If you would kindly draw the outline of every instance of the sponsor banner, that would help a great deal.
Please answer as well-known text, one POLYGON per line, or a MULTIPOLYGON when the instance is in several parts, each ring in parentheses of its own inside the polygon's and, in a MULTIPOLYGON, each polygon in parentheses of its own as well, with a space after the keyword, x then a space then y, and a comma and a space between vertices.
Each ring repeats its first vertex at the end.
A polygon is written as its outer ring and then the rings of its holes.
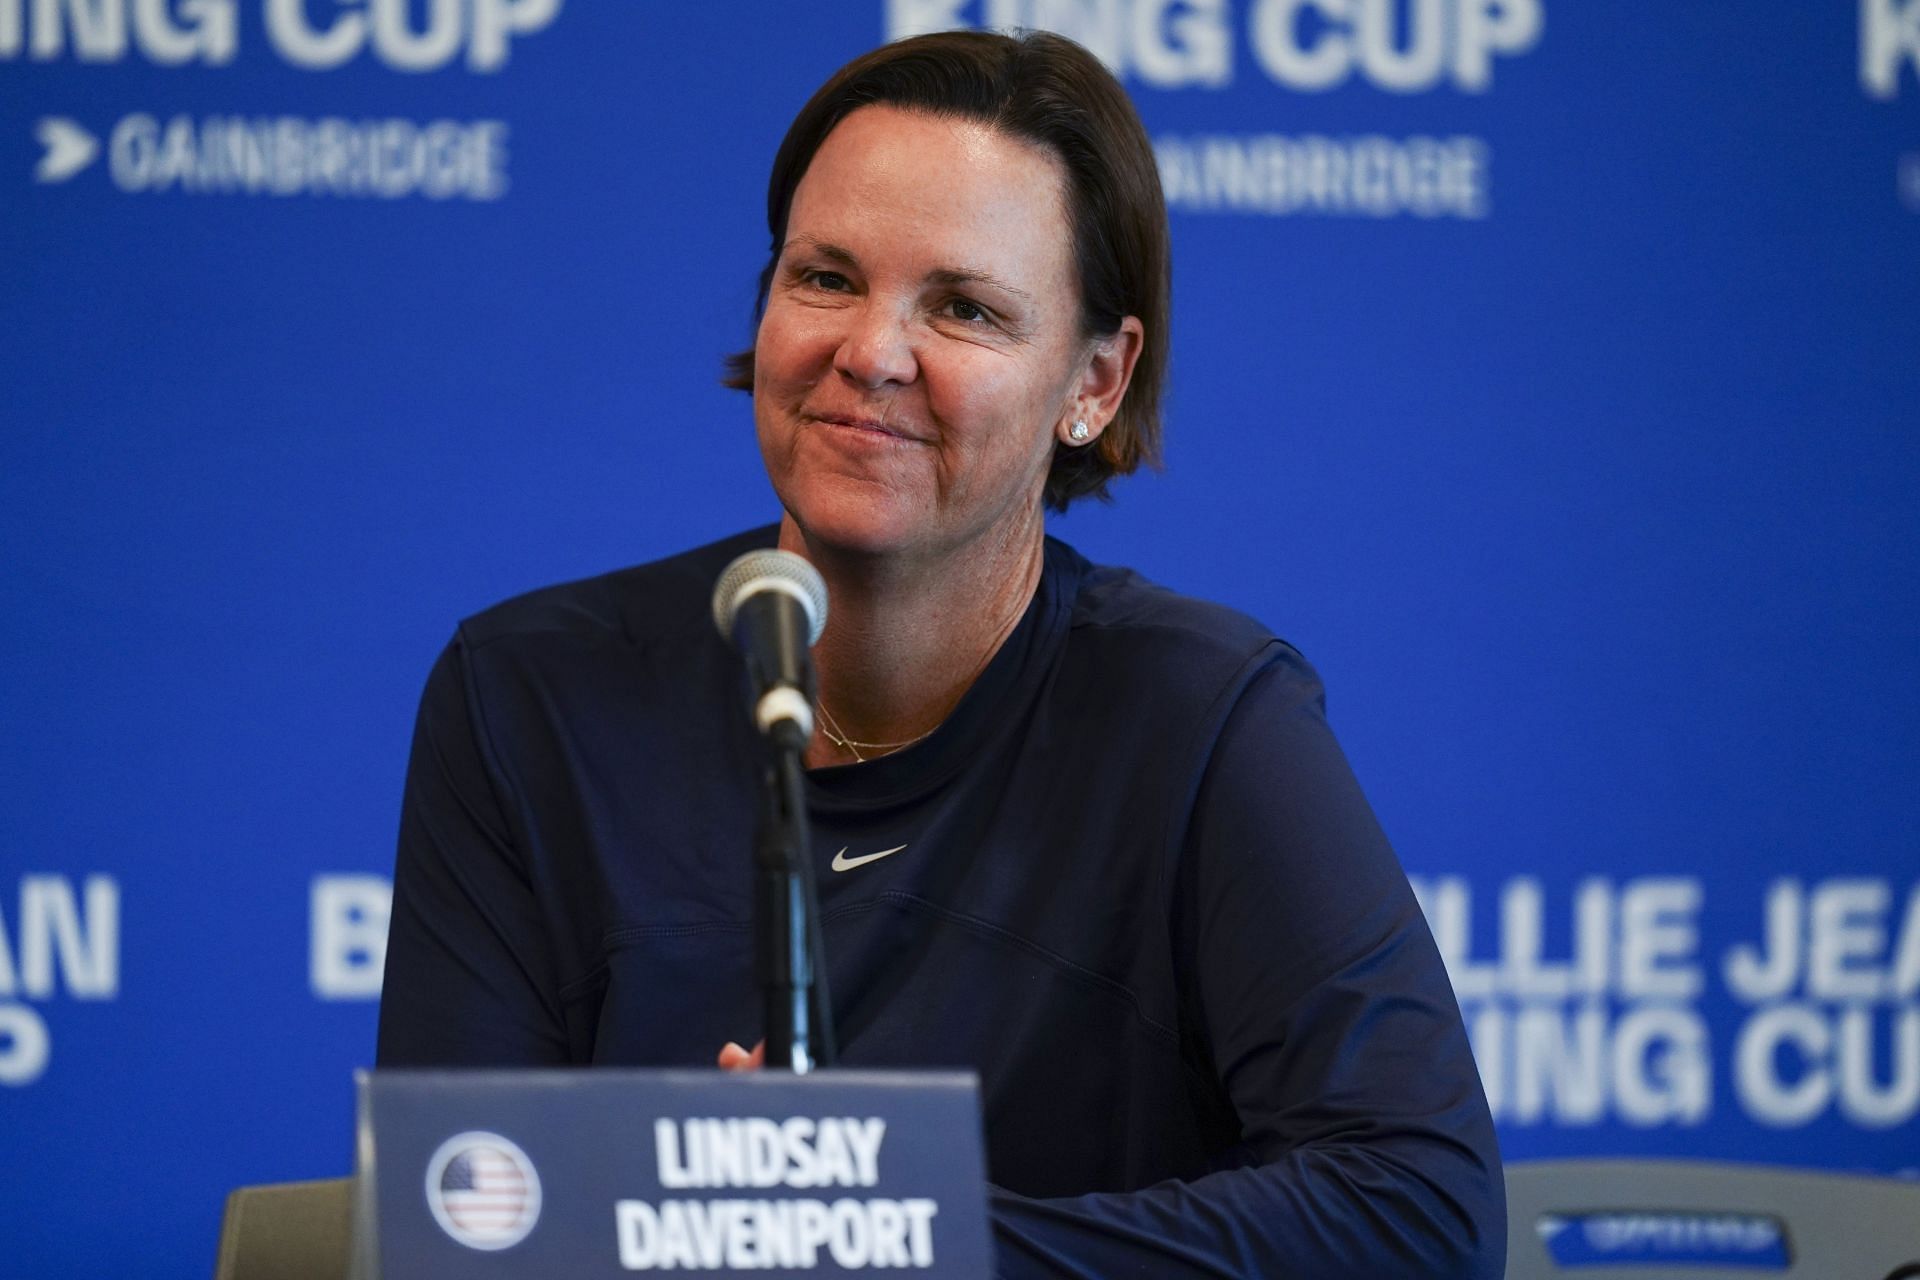
MULTIPOLYGON (((1081 39, 1119 73, 1141 110, 1173 216, 1176 290, 1165 467, 1053 526, 1091 557, 1248 611, 1299 645, 1326 677, 1331 721, 1417 886, 1456 985, 1509 1156, 1676 1155, 1902 1173, 1920 1150, 1920 935, 1915 894, 1920 416, 1920 0, 1637 7, 1544 0, 882 0, 838 6, 565 3, 561 0, 0 0, 0 923, 0 1119, 25 1178, 0 1212, 10 1268, 29 1275, 207 1274, 222 1196, 235 1184, 341 1174, 350 1163, 351 1071, 372 1058, 398 797, 420 681, 458 618, 526 589, 660 556, 772 518, 746 399, 717 385, 719 359, 748 341, 769 161, 790 116, 830 69, 884 39, 943 28, 1044 27, 1081 39)), ((444 1169, 446 1195, 507 1175, 500 1147, 444 1169)), ((1735 1228, 1613 1225, 1607 1240, 1743 1238, 1735 1228)))

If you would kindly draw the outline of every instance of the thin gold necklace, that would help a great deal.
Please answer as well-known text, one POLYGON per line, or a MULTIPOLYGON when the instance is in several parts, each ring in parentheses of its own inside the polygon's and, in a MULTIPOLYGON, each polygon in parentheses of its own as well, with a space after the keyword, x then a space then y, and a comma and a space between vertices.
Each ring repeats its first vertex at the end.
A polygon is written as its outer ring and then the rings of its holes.
POLYGON ((933 728, 905 741, 890 743, 880 743, 856 741, 847 737, 822 700, 818 705, 822 718, 821 730, 830 742, 853 756, 855 762, 866 762, 870 757, 862 754, 862 750, 880 755, 896 752, 919 742, 931 735, 933 728))
MULTIPOLYGON (((896 743, 872 743, 853 740, 844 733, 821 698, 816 701, 822 720, 819 727, 830 743, 852 755, 855 763, 865 763, 870 757, 862 755, 862 750, 880 755, 899 751, 923 741, 939 728, 944 719, 915 737, 896 743)), ((963 688, 963 697, 997 654, 1001 645, 1017 626, 1025 611, 1024 605, 1000 632, 969 676, 963 688)))

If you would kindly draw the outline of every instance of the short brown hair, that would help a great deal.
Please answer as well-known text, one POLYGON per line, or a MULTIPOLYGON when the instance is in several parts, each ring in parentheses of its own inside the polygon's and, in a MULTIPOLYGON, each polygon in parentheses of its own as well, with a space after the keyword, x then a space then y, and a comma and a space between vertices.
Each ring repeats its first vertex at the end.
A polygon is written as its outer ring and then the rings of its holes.
MULTIPOLYGON (((914 37, 881 47, 850 62, 817 91, 795 118, 778 150, 769 179, 767 213, 773 253, 760 277, 755 312, 757 327, 785 238, 792 197, 818 149, 838 123, 860 107, 880 104, 975 121, 1045 148, 1064 168, 1079 287, 1083 337, 1104 338, 1117 332, 1124 316, 1137 316, 1144 327, 1143 347, 1118 413, 1090 448, 1056 447, 1043 494, 1047 505, 1062 512, 1076 497, 1108 497, 1108 480, 1159 460, 1159 403, 1166 370, 1171 288, 1168 219, 1150 141, 1125 91, 1093 55, 1071 40, 1048 32, 997 33, 960 30, 914 37)), ((754 355, 751 349, 727 358, 725 385, 751 391, 754 355)))

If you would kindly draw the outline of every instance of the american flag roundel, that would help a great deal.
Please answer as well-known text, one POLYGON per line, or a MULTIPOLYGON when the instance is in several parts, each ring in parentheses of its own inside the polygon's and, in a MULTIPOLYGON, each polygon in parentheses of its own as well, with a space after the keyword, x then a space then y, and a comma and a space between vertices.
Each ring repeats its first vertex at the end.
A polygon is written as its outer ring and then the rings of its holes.
POLYGON ((458 1243, 478 1250, 501 1250, 517 1243, 530 1232, 538 1219, 541 1203, 540 1183, 532 1162, 516 1144, 496 1134, 475 1131, 459 1134, 440 1145, 429 1162, 425 1183, 428 1204, 437 1223, 458 1243))

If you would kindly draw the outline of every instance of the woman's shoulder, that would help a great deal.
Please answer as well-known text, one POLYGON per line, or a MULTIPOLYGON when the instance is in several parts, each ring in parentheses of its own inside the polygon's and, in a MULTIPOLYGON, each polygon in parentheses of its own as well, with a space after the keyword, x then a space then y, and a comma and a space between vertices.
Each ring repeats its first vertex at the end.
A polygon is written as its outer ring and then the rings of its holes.
POLYGON ((775 528, 768 525, 663 558, 522 593, 469 616, 460 623, 460 640, 470 652, 503 644, 543 645, 608 641, 638 646, 685 640, 704 641, 714 635, 710 602, 714 583, 725 565, 745 550, 774 545, 775 528))
POLYGON ((1070 623, 1076 641, 1122 651, 1137 661, 1169 664, 1193 672, 1281 667, 1312 681, 1317 679, 1303 656, 1268 624, 1232 606, 1186 594, 1159 584, 1128 567, 1092 564, 1066 548, 1077 564, 1077 584, 1070 623))

